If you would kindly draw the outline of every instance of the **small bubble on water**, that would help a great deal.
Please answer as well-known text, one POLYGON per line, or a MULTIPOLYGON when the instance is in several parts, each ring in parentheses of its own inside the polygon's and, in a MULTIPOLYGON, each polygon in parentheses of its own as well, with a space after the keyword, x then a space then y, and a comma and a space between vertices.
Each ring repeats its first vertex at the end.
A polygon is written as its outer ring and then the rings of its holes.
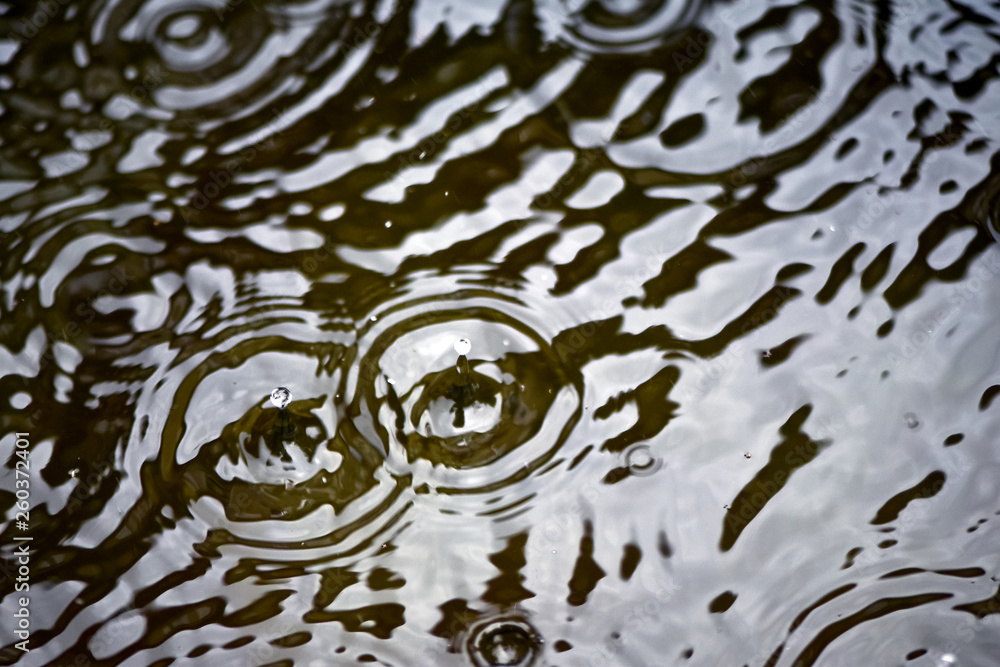
POLYGON ((915 413, 909 412, 904 415, 904 419, 906 427, 910 429, 916 429, 920 426, 920 422, 917 417, 915 413))
POLYGON ((458 338, 454 344, 454 348, 457 354, 461 355, 465 355, 469 353, 471 349, 471 343, 465 338, 458 338))
POLYGON ((271 403, 276 407, 280 409, 286 408, 289 404, 291 400, 291 393, 286 387, 278 387, 271 392, 270 399, 271 403))
POLYGON ((653 474, 660 468, 661 462, 658 458, 654 456, 649 446, 644 444, 640 444, 633 446, 625 452, 625 464, 631 474, 638 476, 644 476, 653 474))

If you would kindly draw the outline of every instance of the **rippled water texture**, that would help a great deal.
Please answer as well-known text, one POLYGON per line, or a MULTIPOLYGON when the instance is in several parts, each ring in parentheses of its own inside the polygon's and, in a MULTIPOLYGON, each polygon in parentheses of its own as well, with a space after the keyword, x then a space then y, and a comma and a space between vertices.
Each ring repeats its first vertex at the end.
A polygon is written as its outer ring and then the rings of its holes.
POLYGON ((324 665, 465 666, 996 665, 1000 653, 1000 247, 999 9, 969 0, 793 2, 562 0, 368 2, 235 0, 50 0, 0 3, 0 343, 2 576, 0 663, 26 665, 324 665), (30 522, 16 524, 16 432, 30 444, 30 522), (14 591, 17 537, 30 536, 30 591, 14 591), (29 595, 30 652, 18 649, 13 615, 29 595))

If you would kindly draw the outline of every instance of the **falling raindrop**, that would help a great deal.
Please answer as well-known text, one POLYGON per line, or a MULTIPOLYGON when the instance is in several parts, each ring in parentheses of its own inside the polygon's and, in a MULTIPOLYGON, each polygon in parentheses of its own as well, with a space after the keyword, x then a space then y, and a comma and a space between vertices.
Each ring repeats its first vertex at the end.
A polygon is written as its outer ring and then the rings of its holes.
POLYGON ((286 387, 278 387, 271 392, 270 399, 271 403, 276 407, 280 409, 285 409, 291 401, 291 393, 286 387))

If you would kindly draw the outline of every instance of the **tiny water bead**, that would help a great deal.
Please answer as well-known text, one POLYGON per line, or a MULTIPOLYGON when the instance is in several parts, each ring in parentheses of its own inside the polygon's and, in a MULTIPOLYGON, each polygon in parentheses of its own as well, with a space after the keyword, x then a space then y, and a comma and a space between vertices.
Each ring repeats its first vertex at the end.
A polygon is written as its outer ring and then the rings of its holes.
POLYGON ((536 631, 521 619, 502 619, 489 622, 473 630, 468 642, 468 651, 475 667, 529 667, 533 665, 541 644, 541 640, 536 631))
POLYGON ((454 346, 456 353, 463 356, 468 354, 471 350, 471 343, 465 338, 460 338, 455 341, 454 346))
POLYGON ((285 409, 291 401, 291 393, 286 387, 277 387, 270 393, 270 402, 276 407, 280 409, 285 409))

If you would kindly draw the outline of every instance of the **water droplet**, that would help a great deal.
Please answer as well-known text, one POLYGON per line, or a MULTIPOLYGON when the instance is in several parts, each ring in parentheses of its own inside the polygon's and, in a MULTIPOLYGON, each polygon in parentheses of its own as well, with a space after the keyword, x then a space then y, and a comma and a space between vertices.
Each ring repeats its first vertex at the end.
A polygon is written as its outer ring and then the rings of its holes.
POLYGON ((481 626, 469 639, 469 651, 476 667, 526 667, 534 662, 541 640, 531 626, 520 620, 506 619, 491 622, 481 626))
POLYGON ((392 222, 390 221, 385 221, 384 225, 386 229, 387 228, 391 228, 392 226, 392 222))
POLYGON ((463 338, 458 338, 454 344, 454 348, 457 354, 462 355, 466 355, 470 352, 471 348, 471 343, 467 339, 463 338))
POLYGON ((920 422, 917 417, 915 413, 909 412, 904 415, 904 419, 906 427, 912 430, 916 429, 920 426, 920 422))
POLYGON ((271 402, 276 408, 283 409, 287 407, 291 400, 291 393, 286 387, 278 387, 271 392, 270 399, 271 402))

